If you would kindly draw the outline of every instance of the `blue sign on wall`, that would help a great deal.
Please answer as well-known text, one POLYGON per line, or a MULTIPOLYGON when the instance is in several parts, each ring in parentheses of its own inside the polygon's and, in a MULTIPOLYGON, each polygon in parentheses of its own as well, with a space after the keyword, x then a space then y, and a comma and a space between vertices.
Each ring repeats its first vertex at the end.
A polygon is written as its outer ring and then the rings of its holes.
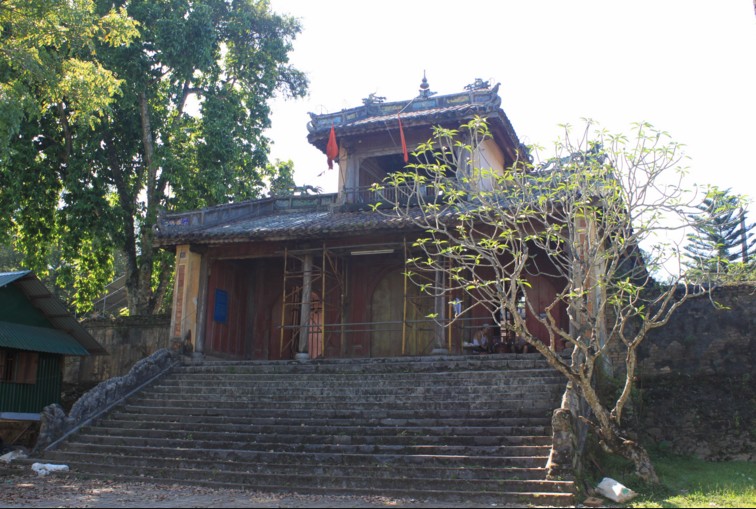
POLYGON ((225 324, 227 322, 228 312, 228 294, 225 290, 216 289, 215 292, 214 319, 216 322, 225 324))

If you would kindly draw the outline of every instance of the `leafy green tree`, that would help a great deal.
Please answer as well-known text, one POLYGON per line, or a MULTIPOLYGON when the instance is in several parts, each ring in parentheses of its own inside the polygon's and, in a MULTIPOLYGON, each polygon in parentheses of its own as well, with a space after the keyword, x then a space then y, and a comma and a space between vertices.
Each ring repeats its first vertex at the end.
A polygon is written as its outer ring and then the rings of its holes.
POLYGON ((21 255, 12 249, 12 247, 6 244, 0 244, 0 272, 10 272, 19 270, 22 264, 22 259, 21 255))
MULTIPOLYGON (((161 308, 172 277, 171 254, 156 251, 152 243, 159 210, 189 209, 261 196, 273 177, 267 159, 269 143, 262 132, 270 125, 268 100, 278 93, 291 97, 303 96, 308 85, 305 76, 287 63, 293 39, 300 30, 297 20, 272 13, 267 0, 119 0, 74 1, 93 7, 93 20, 126 15, 139 34, 134 39, 95 37, 77 51, 86 61, 117 78, 116 87, 101 106, 89 111, 70 98, 84 90, 77 85, 56 96, 34 93, 28 97, 39 113, 21 115, 18 128, 0 157, 0 202, 6 219, 0 230, 13 232, 28 267, 44 273, 51 246, 60 245, 62 261, 59 280, 75 290, 77 309, 84 310, 112 277, 114 250, 124 254, 130 314, 149 314, 161 308)), ((52 46, 49 51, 58 59, 62 50, 52 46)), ((64 30, 62 48, 68 47, 64 30)))
POLYGON ((684 246, 688 266, 701 272, 703 276, 714 274, 726 275, 731 269, 735 270, 734 264, 739 262, 748 266, 756 242, 753 231, 755 224, 747 225, 745 201, 743 197, 731 194, 729 190, 723 190, 713 187, 707 193, 702 203, 697 206, 698 210, 694 217, 695 221, 692 225, 693 233, 688 234, 688 245, 684 246))
MULTIPOLYGON (((99 47, 115 47, 128 44, 137 36, 136 22, 127 15, 124 9, 111 6, 98 11, 93 0, 26 0, 22 1, 6 0, 0 4, 0 155, 0 240, 22 255, 22 265, 35 271, 46 280, 55 281, 60 258, 60 226, 55 209, 59 205, 63 188, 57 174, 64 174, 72 164, 74 131, 93 129, 109 111, 120 92, 122 81, 96 58, 94 48, 99 47)), ((74 264, 85 264, 93 259, 90 252, 69 261, 74 264)), ((98 271, 99 277, 108 272, 107 264, 98 271)), ((95 281, 98 274, 94 274, 87 279, 95 281)), ((80 288, 85 299, 87 289, 80 288)))
MULTIPOLYGON (((687 298, 704 290, 685 284, 687 274, 675 273, 669 286, 657 285, 651 274, 680 260, 680 250, 657 241, 691 222, 692 196, 683 190, 677 169, 682 157, 679 146, 647 124, 638 125, 633 137, 611 134, 589 124, 582 133, 568 131, 555 145, 555 155, 544 164, 535 166, 525 159, 502 172, 473 166, 479 145, 490 136, 485 122, 479 119, 457 130, 437 128, 433 137, 413 154, 420 162, 390 176, 379 188, 390 188, 384 195, 402 197, 398 201, 379 204, 374 209, 413 225, 424 234, 416 241, 405 272, 425 293, 447 302, 468 295, 471 306, 484 306, 502 327, 534 347, 569 381, 569 413, 592 427, 604 449, 634 461, 637 474, 651 483, 659 481, 645 448, 627 436, 622 419, 633 389, 638 348, 650 330, 661 327, 687 298), (605 368, 608 357, 626 359, 620 368, 622 383, 616 398, 597 391, 595 376, 605 368), (537 290, 539 284, 549 286, 554 293, 537 290), (571 356, 558 352, 560 343, 571 356)), ((446 305, 438 305, 436 319, 444 326, 465 315, 464 309, 455 317, 442 317, 446 305)))
POLYGON ((121 82, 112 71, 103 67, 93 56, 92 47, 97 44, 112 46, 127 44, 138 35, 135 21, 127 16, 124 9, 112 7, 103 12, 96 12, 94 0, 4 0, 0 5, 0 116, 0 151, 6 153, 13 138, 18 135, 24 120, 35 120, 46 113, 59 114, 61 122, 88 125, 96 124, 118 94, 121 82), (62 116, 62 110, 68 110, 68 115, 62 116))
POLYGON ((269 164, 267 168, 269 177, 269 190, 270 196, 284 196, 292 194, 292 190, 296 185, 293 177, 294 173, 294 168, 292 160, 286 161, 276 161, 275 165, 269 164))

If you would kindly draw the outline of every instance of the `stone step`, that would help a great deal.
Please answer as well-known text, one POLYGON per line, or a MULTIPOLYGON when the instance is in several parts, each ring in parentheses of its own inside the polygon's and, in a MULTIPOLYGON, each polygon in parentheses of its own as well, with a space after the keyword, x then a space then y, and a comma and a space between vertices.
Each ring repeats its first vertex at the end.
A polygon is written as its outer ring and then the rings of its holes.
POLYGON ((574 503, 573 483, 547 481, 545 468, 550 451, 551 416, 564 389, 564 380, 538 355, 517 355, 427 358, 319 360, 302 363, 291 361, 214 362, 182 366, 64 443, 59 450, 46 453, 44 461, 68 464, 75 473, 91 476, 273 491, 405 497, 427 499, 489 502, 496 499, 507 505, 566 505, 574 503))
POLYGON ((456 408, 469 410, 489 408, 551 408, 558 391, 526 393, 498 393, 475 396, 462 396, 458 395, 429 397, 416 396, 410 397, 395 397, 391 395, 354 397, 333 395, 329 394, 320 396, 266 394, 252 395, 242 393, 236 394, 199 395, 193 394, 142 394, 129 400, 128 404, 139 406, 150 406, 184 408, 198 408, 221 407, 230 409, 256 407, 271 409, 293 408, 300 409, 335 409, 350 408, 354 410, 369 408, 379 405, 391 409, 402 409, 411 408, 420 411, 456 408))
POLYGON ((491 395, 482 395, 478 398, 456 399, 444 400, 419 398, 407 401, 395 400, 388 398, 377 398, 373 401, 367 400, 346 401, 337 398, 312 400, 292 399, 222 399, 218 400, 153 398, 143 395, 129 400, 127 406, 187 409, 193 414, 207 409, 226 410, 248 409, 253 405, 256 412, 283 410, 301 411, 324 411, 347 410, 352 412, 372 410, 377 405, 384 405, 386 411, 411 409, 417 412, 438 411, 446 411, 452 409, 457 412, 464 412, 490 410, 493 406, 496 410, 513 409, 553 409, 553 398, 533 398, 525 396, 517 399, 501 399, 491 395))
POLYGON ((542 374, 527 376, 507 376, 500 373, 483 373, 483 376, 440 377, 419 375, 400 379, 382 376, 378 378, 370 377, 340 377, 336 379, 328 375, 321 377, 311 377, 307 379, 287 377, 274 378, 248 375, 220 375, 209 377, 203 376, 183 377, 173 376, 161 380, 153 387, 157 389, 165 388, 170 389, 185 387, 189 389, 209 387, 242 387, 293 390, 320 390, 325 387, 353 391, 380 391, 390 389, 395 389, 407 392, 421 392, 446 387, 470 388, 483 387, 492 389, 519 388, 523 386, 565 385, 564 377, 542 374))
MULTIPOLYGON (((377 491, 373 489, 339 488, 333 486, 319 487, 297 487, 274 485, 254 485, 218 482, 204 478, 200 480, 185 480, 181 483, 219 489, 253 490, 268 492, 295 492, 303 494, 313 494, 327 496, 336 496, 343 495, 373 497, 378 496, 411 499, 425 499, 431 501, 443 501, 450 504, 459 503, 475 503, 489 505, 493 499, 498 502, 494 505, 516 507, 569 507, 574 506, 575 495, 567 491, 562 493, 546 492, 508 492, 497 490, 489 492, 483 491, 476 492, 465 490, 456 491, 448 490, 421 490, 401 485, 388 489, 377 491)), ((132 476, 119 476, 123 481, 144 482, 148 478, 144 474, 132 476)), ((112 479, 112 474, 104 474, 91 472, 84 475, 89 478, 95 478, 112 479)))
POLYGON ((490 365, 483 368, 475 368, 469 369, 461 367, 454 370, 427 370, 382 371, 368 370, 362 371, 351 365, 349 370, 340 371, 330 370, 326 371, 293 369, 285 369, 279 366, 272 366, 271 369, 258 368, 251 364, 214 365, 210 364, 187 367, 175 367, 172 375, 181 378, 200 378, 205 377, 212 378, 218 376, 278 380, 285 378, 308 380, 317 379, 352 380, 356 378, 385 379, 405 380, 409 378, 421 377, 442 378, 446 379, 484 376, 488 374, 517 377, 555 376, 560 374, 546 364, 538 364, 530 363, 517 369, 509 368, 505 365, 490 365))
POLYGON ((238 435, 240 439, 252 439, 264 435, 303 437, 323 435, 329 437, 346 436, 356 440, 363 439, 427 437, 440 440, 468 437, 478 437, 484 440, 496 438, 509 441, 538 440, 551 440, 550 429, 544 426, 497 427, 491 426, 484 427, 458 426, 453 427, 403 426, 356 426, 310 425, 280 426, 272 425, 250 426, 199 423, 194 425, 183 423, 167 426, 162 423, 131 421, 106 421, 99 425, 85 428, 80 433, 89 435, 140 436, 161 438, 165 435, 170 436, 185 436, 190 434, 196 439, 207 439, 215 436, 222 435, 227 438, 238 435))
POLYGON ((481 378, 467 377, 459 379, 438 379, 430 378, 411 380, 385 380, 377 381, 366 379, 357 379, 346 381, 323 380, 306 382, 301 380, 293 381, 284 380, 280 381, 272 380, 257 381, 244 378, 219 380, 195 380, 168 379, 155 385, 152 390, 192 390, 236 388, 266 392, 286 390, 297 392, 311 392, 327 388, 334 392, 347 392, 363 394, 380 393, 391 391, 397 391, 402 394, 426 393, 451 388, 462 390, 522 390, 526 388, 545 386, 565 386, 564 380, 557 377, 540 377, 481 378))
POLYGON ((131 476, 145 475, 162 482, 211 480, 217 482, 245 485, 249 489, 270 491, 295 490, 306 487, 371 490, 377 493, 384 493, 399 485, 412 486, 414 490, 431 491, 440 491, 444 490, 478 492, 483 491, 491 492, 499 490, 512 493, 529 492, 546 492, 563 493, 572 488, 572 483, 561 481, 506 479, 477 479, 405 477, 369 477, 353 475, 346 475, 327 477, 316 472, 306 474, 302 473, 272 474, 265 472, 232 472, 216 470, 209 473, 203 469, 180 469, 148 466, 138 467, 123 465, 106 465, 94 463, 79 463, 68 467, 75 467, 77 472, 107 473, 131 476))
POLYGON ((475 465, 453 466, 426 466, 421 463, 381 463, 376 461, 371 464, 319 464, 277 463, 274 458, 268 462, 256 462, 213 460, 202 458, 185 458, 141 456, 83 453, 67 451, 50 458, 64 459, 71 465, 90 463, 114 467, 151 467, 163 469, 197 469, 209 472, 215 471, 253 473, 258 472, 276 475, 299 475, 315 473, 327 477, 335 477, 352 475, 368 478, 383 478, 395 476, 397 472, 412 477, 443 479, 451 478, 460 479, 497 479, 546 480, 547 471, 546 467, 518 467, 514 466, 498 467, 480 467, 475 465))
POLYGON ((458 467, 474 465, 478 467, 498 468, 513 467, 526 468, 545 467, 548 455, 532 456, 519 456, 491 455, 475 456, 455 454, 399 454, 387 452, 381 454, 360 452, 350 453, 329 451, 309 452, 276 451, 272 450, 246 450, 211 448, 207 449, 195 448, 190 449, 156 446, 124 446, 114 447, 98 444, 78 444, 70 441, 60 450, 47 452, 45 457, 58 462, 66 462, 66 453, 71 452, 86 454, 141 457, 157 459, 169 458, 194 460, 192 459, 231 461, 309 465, 412 465, 458 467))
POLYGON ((546 369, 550 367, 547 361, 539 354, 521 355, 450 356, 446 357, 424 357, 341 359, 312 360, 307 362, 290 361, 207 361, 201 364, 179 366, 176 371, 185 373, 200 372, 223 372, 231 374, 245 372, 279 372, 303 374, 308 373, 367 373, 436 372, 467 370, 501 370, 546 369))
POLYGON ((71 439, 71 443, 91 443, 121 445, 138 445, 133 440, 141 440, 145 444, 153 444, 160 440, 161 445, 168 446, 168 441, 177 447, 189 447, 187 443, 206 448, 217 446, 224 448, 238 447, 243 450, 246 444, 263 444, 267 447, 273 444, 300 444, 310 446, 322 445, 327 446, 356 446, 425 447, 434 446, 473 447, 550 446, 551 437, 547 436, 426 435, 399 434, 395 436, 379 435, 356 435, 319 433, 283 434, 240 433, 180 432, 161 430, 118 430, 111 427, 103 430, 91 430, 71 439))
POLYGON ((414 455, 420 454, 435 455, 484 456, 528 456, 549 455, 550 445, 495 445, 411 444, 393 445, 382 442, 363 444, 350 444, 346 439, 329 442, 310 441, 306 442, 246 441, 237 441, 217 439, 213 440, 202 440, 186 437, 154 439, 143 437, 80 435, 69 442, 67 449, 85 451, 88 446, 106 446, 115 451, 124 446, 137 448, 155 446, 174 449, 200 450, 215 449, 242 451, 268 451, 316 454, 320 453, 414 455))
POLYGON ((307 381, 299 380, 251 380, 245 377, 226 378, 222 380, 204 379, 183 379, 171 378, 158 383, 151 389, 157 392, 185 390, 198 391, 214 389, 239 389, 266 392, 278 391, 301 392, 312 392, 321 391, 325 388, 334 393, 373 394, 394 391, 399 394, 424 394, 455 388, 460 391, 491 390, 518 390, 543 386, 554 387, 559 386, 563 388, 565 384, 563 378, 539 376, 540 377, 512 377, 506 378, 492 377, 480 378, 468 377, 457 379, 440 379, 430 378, 411 380, 381 380, 355 379, 346 381, 334 380, 307 381))
POLYGON ((528 370, 523 372, 511 371, 491 371, 471 372, 382 374, 376 375, 356 373, 350 374, 307 374, 299 375, 287 373, 275 374, 253 374, 201 373, 186 374, 176 373, 170 377, 159 381, 160 385, 173 386, 182 384, 193 386, 211 382, 226 385, 237 385, 245 383, 268 385, 305 387, 315 383, 328 383, 350 387, 365 388, 386 386, 397 387, 434 386, 442 383, 457 384, 477 384, 504 385, 538 383, 564 383, 564 378, 552 370, 528 370))
POLYGON ((146 415, 117 411, 109 416, 98 421, 101 425, 124 427, 132 425, 144 428, 157 428, 189 426, 214 426, 218 425, 240 427, 266 426, 277 427, 300 427, 304 425, 311 427, 326 428, 352 427, 358 429, 381 427, 430 427, 438 429, 453 429, 457 427, 476 427, 483 428, 499 426, 517 428, 537 426, 550 430, 550 419, 547 414, 538 417, 516 416, 502 416, 474 418, 468 417, 426 418, 415 415, 407 417, 377 417, 370 415, 364 418, 349 417, 345 418, 324 418, 310 417, 305 420, 301 417, 269 417, 249 415, 243 416, 221 415, 186 415, 180 412, 146 415))
POLYGON ((144 393, 130 399, 129 403, 141 405, 150 405, 185 406, 187 402, 194 402, 199 405, 204 405, 216 403, 231 407, 238 404, 252 404, 268 406, 272 404, 304 407, 337 405, 341 407, 349 405, 357 408, 376 404, 381 405, 386 404, 394 407, 437 408, 451 404, 475 408, 487 405, 506 405, 510 403, 524 400, 544 403, 550 406, 563 389, 562 385, 521 390, 503 390, 491 391, 484 389, 476 391, 461 391, 453 389, 438 390, 434 393, 406 395, 388 393, 380 394, 351 394, 341 391, 335 393, 327 390, 307 393, 290 391, 272 392, 249 391, 230 389, 225 390, 154 392, 144 393))
POLYGON ((271 371, 267 370, 258 371, 241 366, 232 366, 223 368, 207 368, 195 371, 185 371, 177 367, 173 374, 176 380, 196 380, 203 379, 212 380, 223 379, 265 381, 278 381, 287 380, 294 381, 331 380, 345 382, 356 380, 385 381, 391 382, 395 381, 437 379, 454 380, 470 378, 520 378, 529 379, 541 377, 558 377, 563 376, 547 366, 518 369, 465 370, 446 371, 361 372, 357 370, 344 372, 295 372, 280 370, 271 371))
POLYGON ((137 415, 217 416, 298 419, 302 420, 335 418, 346 419, 419 419, 468 419, 520 417, 535 417, 550 420, 552 409, 534 405, 524 399, 522 405, 497 405, 497 408, 467 409, 454 406, 424 411, 403 408, 395 409, 381 407, 360 409, 349 408, 337 409, 330 407, 303 409, 281 408, 262 408, 240 405, 236 408, 220 407, 199 407, 192 405, 178 407, 154 405, 143 405, 127 404, 123 406, 123 412, 117 415, 131 414, 137 415))

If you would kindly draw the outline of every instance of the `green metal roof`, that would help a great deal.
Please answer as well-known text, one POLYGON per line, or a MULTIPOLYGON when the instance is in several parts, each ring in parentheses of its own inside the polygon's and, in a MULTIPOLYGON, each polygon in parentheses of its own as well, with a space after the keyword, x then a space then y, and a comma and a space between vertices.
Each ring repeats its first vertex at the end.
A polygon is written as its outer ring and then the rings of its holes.
POLYGON ((102 355, 108 353, 76 319, 67 309, 62 301, 53 295, 31 271, 0 273, 0 347, 14 348, 70 355, 102 355))
POLYGON ((0 273, 0 288, 19 279, 31 273, 31 271, 20 271, 16 272, 4 272, 0 273))
POLYGON ((25 325, 0 321, 0 347, 6 348, 75 356, 85 356, 89 355, 88 351, 71 336, 64 332, 55 329, 25 325))
POLYGON ((0 286, 0 321, 38 327, 55 328, 40 309, 34 307, 33 302, 29 300, 20 287, 16 284, 11 284, 4 286, 0 286))

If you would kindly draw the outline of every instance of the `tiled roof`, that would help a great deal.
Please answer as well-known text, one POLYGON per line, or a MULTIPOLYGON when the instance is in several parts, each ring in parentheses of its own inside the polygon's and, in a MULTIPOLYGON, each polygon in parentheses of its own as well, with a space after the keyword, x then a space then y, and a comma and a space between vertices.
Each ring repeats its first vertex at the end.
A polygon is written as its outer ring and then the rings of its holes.
POLYGON ((205 210, 206 223, 202 224, 194 224, 189 220, 185 220, 180 213, 168 216, 160 223, 157 236, 157 244, 164 247, 191 242, 216 243, 229 243, 253 240, 277 240, 300 239, 332 235, 357 234, 368 232, 412 230, 411 221, 384 213, 367 210, 350 211, 330 210, 316 207, 287 209, 275 207, 251 209, 249 213, 229 220, 214 221, 212 215, 213 209, 205 210))
POLYGON ((408 101, 394 102, 377 102, 366 100, 363 106, 342 110, 338 112, 318 115, 311 113, 311 120, 308 126, 308 141, 323 151, 332 125, 338 136, 370 132, 397 127, 397 116, 400 115, 405 127, 416 125, 428 125, 449 120, 457 123, 469 120, 476 116, 487 118, 490 124, 498 126, 514 147, 519 146, 518 138, 507 116, 500 107, 501 101, 497 87, 478 89, 455 94, 414 98, 408 101))
MULTIPOLYGON (((450 115, 456 118, 467 113, 473 114, 477 109, 472 105, 466 104, 447 107, 434 108, 426 110, 406 112, 401 115, 402 120, 406 122, 410 122, 415 119, 425 119, 429 117, 436 119, 443 118, 444 115, 450 115)), ((388 115, 379 115, 357 120, 349 124, 353 127, 357 127, 373 124, 397 123, 397 114, 390 114, 388 115)))

